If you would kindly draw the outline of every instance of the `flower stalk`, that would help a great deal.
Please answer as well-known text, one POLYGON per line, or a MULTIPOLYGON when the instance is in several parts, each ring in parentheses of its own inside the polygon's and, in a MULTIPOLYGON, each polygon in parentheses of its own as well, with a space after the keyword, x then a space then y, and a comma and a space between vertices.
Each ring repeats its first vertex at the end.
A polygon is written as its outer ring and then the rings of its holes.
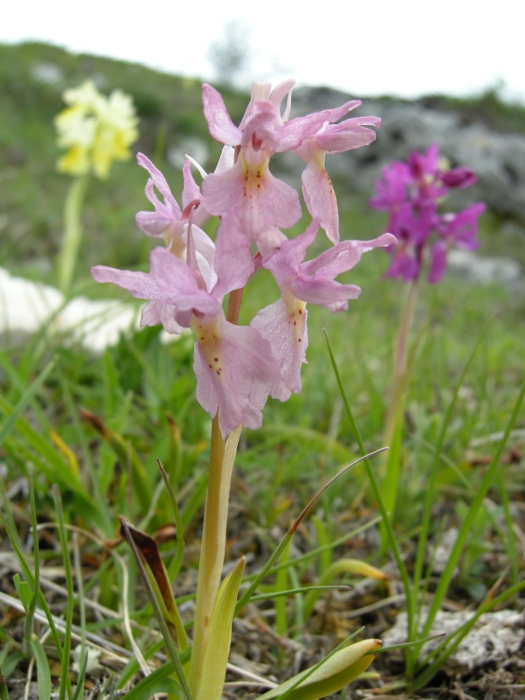
POLYGON ((212 422, 209 478, 205 509, 198 577, 195 616, 194 620, 192 654, 190 666, 190 685, 194 697, 198 695, 209 638, 211 620, 219 588, 224 561, 229 497, 233 466, 242 425, 225 440, 222 438, 217 415, 212 422))
POLYGON ((65 296, 69 295, 77 261, 82 235, 82 212, 89 179, 89 174, 84 174, 73 179, 67 192, 64 211, 64 232, 58 262, 58 273, 59 289, 65 296))

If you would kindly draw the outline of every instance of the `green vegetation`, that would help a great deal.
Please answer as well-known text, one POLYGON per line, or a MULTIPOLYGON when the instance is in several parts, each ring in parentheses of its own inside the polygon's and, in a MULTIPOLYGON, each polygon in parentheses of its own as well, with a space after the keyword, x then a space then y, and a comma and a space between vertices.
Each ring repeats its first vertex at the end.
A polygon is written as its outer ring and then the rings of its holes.
MULTIPOLYGON (((147 698, 153 692, 177 692, 158 653, 162 643, 151 623, 152 610, 140 587, 136 565, 119 536, 119 514, 157 538, 170 576, 181 566, 174 544, 172 508, 155 460, 163 463, 176 495, 187 550, 174 590, 179 603, 191 600, 194 589, 208 456, 209 420, 195 401, 191 336, 163 346, 159 327, 132 333, 97 357, 68 341, 60 343, 44 329, 24 346, 0 351, 0 507, 5 517, 0 532, 0 590, 21 601, 25 629, 6 614, 7 598, 0 598, 0 699, 9 697, 9 679, 26 678, 28 659, 33 658, 42 699, 61 678, 60 691, 98 685, 101 697, 110 697, 111 688, 130 690, 140 679, 139 668, 153 657, 158 670, 145 692, 138 687, 128 697, 147 698), (85 666, 87 647, 96 643, 113 649, 100 654, 98 671, 85 666), (33 540, 30 527, 45 522, 33 540), (27 477, 32 484, 29 495, 20 477, 27 477), (78 671, 67 676, 75 657, 78 671)), ((429 539, 436 545, 445 529, 471 522, 458 577, 442 583, 418 570, 423 588, 466 606, 494 600, 519 610, 522 606, 523 560, 516 534, 523 530, 521 450, 525 426, 522 406, 496 466, 488 467, 499 446, 493 436, 506 430, 524 380, 525 296, 503 285, 475 286, 448 273, 442 285, 423 285, 415 317, 415 360, 406 402, 400 458, 399 506, 392 528, 409 576, 413 576, 430 472, 433 478, 429 539), (479 339, 479 346, 464 377, 462 373, 479 339), (477 505, 476 496, 485 488, 488 498, 477 505)), ((394 343, 406 291, 400 283, 380 280, 388 259, 379 251, 368 254, 347 278, 364 290, 346 313, 332 314, 316 307, 310 311, 308 363, 303 370, 303 391, 285 404, 269 400, 262 430, 243 432, 233 478, 234 513, 229 526, 230 559, 249 554, 245 575, 256 573, 315 491, 362 452, 352 424, 354 418, 367 452, 381 447, 394 343), (323 328, 327 331, 341 378, 341 388, 332 368, 323 328), (349 414, 340 393, 342 386, 352 410, 349 414)), ((155 158, 177 195, 182 181, 166 154, 189 136, 207 136, 198 82, 157 73, 144 67, 88 56, 72 56, 55 47, 29 44, 0 48, 0 265, 16 274, 54 283, 54 263, 62 233, 62 207, 70 179, 54 172, 58 153, 52 120, 62 107, 61 91, 92 77, 106 93, 118 87, 133 96, 141 121, 138 149, 155 158), (52 84, 35 77, 35 65, 56 65, 62 77, 52 84)), ((379 512, 364 465, 359 465, 324 493, 297 533, 294 549, 281 555, 286 565, 264 581, 257 593, 277 593, 331 579, 334 561, 358 558, 380 568, 386 563, 375 540, 362 534, 379 512)), ((76 287, 92 298, 125 298, 117 289, 92 283, 88 270, 94 263, 145 270, 153 242, 136 230, 134 213, 151 207, 144 196, 145 172, 131 162, 115 166, 108 183, 90 182, 84 213, 85 231, 76 287)), ((305 614, 301 593, 258 603, 269 623, 305 644, 304 629, 331 638, 331 649, 362 625, 325 592, 310 598, 305 614), (313 598, 326 603, 312 613, 313 598)), ((385 220, 352 196, 343 197, 344 183, 337 183, 344 237, 366 239, 381 233, 385 220)), ((260 614, 247 611, 245 623, 258 630, 271 672, 281 676, 295 653, 280 646, 276 635, 264 637, 260 614)), ((482 221, 481 250, 524 260, 511 239, 498 236, 499 221, 489 213, 482 221)), ((278 298, 269 280, 255 275, 241 311, 241 323, 251 318, 250 297, 278 298)), ((501 126, 513 124, 520 110, 503 106, 495 95, 462 106, 467 110, 493 105, 501 126)), ((385 584, 372 583, 364 596, 354 595, 344 605, 359 608, 389 595, 385 584)), ((247 97, 226 90, 225 98, 234 120, 241 117, 247 97)), ((385 653, 373 666, 394 678, 385 653)), ((186 607, 183 622, 190 624, 193 609, 186 607)), ((415 656, 411 653, 407 671, 414 674, 415 656)), ((381 625, 368 614, 363 624, 381 625)), ((345 584, 356 578, 348 574, 339 580, 345 584)), ((210 154, 209 168, 220 148, 210 154)))

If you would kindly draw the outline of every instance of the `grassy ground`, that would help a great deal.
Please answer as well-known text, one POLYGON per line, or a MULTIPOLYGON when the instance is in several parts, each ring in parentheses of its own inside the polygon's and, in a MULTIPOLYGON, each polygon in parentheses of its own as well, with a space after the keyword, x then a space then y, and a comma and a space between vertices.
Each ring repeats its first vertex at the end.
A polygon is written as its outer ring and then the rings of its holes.
MULTIPOLYGON (((136 667, 128 660, 130 641, 122 625, 123 610, 129 614, 141 649, 154 651, 156 640, 149 608, 136 581, 137 572, 118 536, 118 514, 167 540, 162 546, 168 563, 173 552, 172 532, 163 528, 171 518, 167 497, 158 487, 157 458, 166 466, 178 496, 186 535, 186 559, 175 589, 178 596, 192 595, 208 454, 209 421, 195 402, 191 339, 163 347, 157 329, 146 329, 96 358, 43 332, 26 346, 0 352, 2 509, 29 562, 33 549, 26 477, 35 472, 35 514, 40 523, 58 520, 50 484, 59 483, 67 523, 80 529, 78 537, 68 534, 89 606, 84 616, 77 597, 73 620, 85 634, 97 635, 99 645, 116 644, 101 654, 98 667, 87 675, 85 697, 111 697, 101 689, 113 670, 117 688, 131 687, 136 667), (124 601, 125 576, 129 577, 129 599, 124 601)), ((252 572, 316 489, 360 452, 329 360, 323 328, 328 332, 346 391, 367 450, 381 446, 389 392, 393 346, 407 291, 399 283, 380 280, 388 261, 382 251, 369 252, 347 280, 361 285, 363 294, 345 313, 333 315, 318 307, 310 310, 308 364, 303 371, 303 391, 285 404, 269 400, 262 430, 245 432, 237 462, 228 548, 231 560, 245 551, 252 572)), ((475 345, 490 322, 461 387, 440 450, 429 539, 435 542, 442 530, 466 521, 465 510, 481 487, 496 446, 491 437, 505 429, 524 376, 523 362, 525 301, 522 288, 497 285, 481 287, 449 274, 440 286, 423 286, 416 311, 417 350, 404 413, 398 503, 393 528, 410 575, 413 570, 415 543, 424 512, 424 499, 441 426, 463 369, 475 345)), ((52 118, 61 108, 60 91, 89 77, 98 78, 105 93, 118 86, 133 96, 141 118, 139 150, 158 157, 175 193, 181 188, 178 176, 163 156, 184 136, 206 137, 206 126, 200 110, 200 86, 194 82, 156 73, 145 68, 92 57, 71 57, 57 48, 29 45, 22 47, 0 47, 0 90, 3 108, 0 131, 0 263, 14 273, 52 282, 68 179, 56 173, 52 118), (52 85, 34 80, 34 65, 43 62, 60 67, 64 78, 52 85)), ((263 604, 239 620, 234 651, 262 675, 285 676, 298 649, 309 659, 364 623, 370 635, 384 632, 404 604, 393 602, 387 613, 348 614, 400 591, 391 554, 381 555, 376 530, 350 536, 354 529, 377 516, 377 505, 362 466, 324 495, 315 517, 300 530, 292 558, 346 533, 350 539, 333 551, 291 568, 288 581, 315 582, 335 559, 359 557, 385 568, 394 576, 393 584, 357 584, 349 597, 326 596, 307 620, 292 597, 285 608, 263 604), (298 646, 284 644, 287 634, 298 646)), ((462 608, 475 607, 498 580, 498 592, 522 583, 523 467, 521 456, 525 416, 522 408, 462 553, 459 575, 451 581, 446 600, 462 608)), ((85 235, 76 285, 91 296, 124 298, 117 290, 90 282, 89 267, 97 263, 145 270, 152 242, 137 232, 133 214, 149 207, 143 193, 145 173, 132 162, 116 166, 107 185, 91 181, 85 213, 85 235)), ((15 698, 28 673, 22 617, 0 599, 0 639, 1 697, 15 698)), ((40 530, 42 588, 57 616, 65 612, 64 565, 54 525, 40 530)), ((512 697, 512 685, 523 681, 518 661, 508 669, 507 690, 480 690, 474 683, 495 671, 492 666, 467 674, 451 669, 433 679, 445 698, 461 682, 468 697, 512 697)), ((384 219, 350 196, 342 196, 344 183, 337 183, 344 237, 369 238, 381 233, 384 219)), ((498 236, 500 222, 489 214, 482 220, 481 254, 501 254, 524 260, 514 240, 498 236)), ((261 274, 247 288, 240 322, 247 322, 261 305, 277 298, 276 288, 261 274)), ((4 530, 0 529, 0 590, 14 596, 13 574, 20 569, 4 530)), ((43 639, 55 688, 63 668, 51 640, 43 639)), ((404 672, 384 656, 378 664, 386 680, 400 680, 404 672)), ((234 120, 242 114, 246 96, 226 94, 234 120)), ((518 589, 505 605, 521 612, 524 603, 518 589)), ((232 697, 256 697, 247 690, 228 690, 232 697)), ((428 585, 431 594, 440 582, 433 576, 428 585)), ((37 621, 35 629, 41 637, 47 626, 37 621)), ((501 125, 507 112, 496 102, 501 125)), ((191 601, 184 612, 191 619, 191 601)), ((272 578, 269 586, 284 585, 272 578)))

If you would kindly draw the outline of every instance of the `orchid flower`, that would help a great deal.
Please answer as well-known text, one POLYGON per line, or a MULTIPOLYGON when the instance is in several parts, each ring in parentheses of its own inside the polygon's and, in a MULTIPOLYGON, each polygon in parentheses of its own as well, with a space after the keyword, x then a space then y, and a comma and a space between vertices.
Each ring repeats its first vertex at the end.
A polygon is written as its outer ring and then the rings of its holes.
POLYGON ((281 371, 281 380, 272 392, 272 396, 283 401, 288 399, 292 391, 298 393, 301 388, 300 370, 302 364, 306 362, 306 350, 308 343, 306 306, 308 302, 324 306, 334 313, 348 309, 348 299, 356 299, 362 291, 358 286, 351 284, 344 285, 334 280, 337 276, 352 269, 359 261, 364 253, 374 248, 392 245, 397 241, 393 235, 385 234, 371 241, 343 241, 312 260, 304 262, 307 249, 315 240, 320 224, 319 219, 315 219, 306 231, 292 240, 286 240, 276 252, 262 262, 262 266, 271 272, 280 288, 282 296, 278 301, 261 310, 250 323, 268 340, 281 371))
POLYGON ((227 281, 221 280, 211 289, 211 274, 206 278, 198 263, 190 227, 188 234, 187 262, 183 261, 164 248, 155 248, 150 255, 150 273, 124 271, 104 266, 92 267, 93 278, 100 282, 111 282, 126 289, 136 298, 150 300, 142 312, 141 326, 162 323, 167 332, 177 334, 190 327, 196 335, 194 368, 197 379, 197 398, 205 410, 214 416, 219 412, 219 426, 224 436, 242 424, 257 429, 262 423, 262 410, 271 391, 279 376, 279 371, 268 342, 253 328, 234 325, 226 320, 221 304, 223 294, 245 284, 253 267, 236 267, 237 273, 229 275, 227 281))
POLYGON ((301 218, 301 208, 298 194, 295 189, 274 177, 269 170, 268 164, 279 144, 279 113, 274 104, 268 100, 253 102, 249 116, 244 122, 243 129, 235 127, 231 121, 219 93, 206 84, 203 88, 203 100, 211 134, 220 141, 235 148, 238 153, 237 160, 231 168, 221 173, 208 175, 203 184, 203 202, 206 209, 215 215, 223 216, 235 207, 245 235, 249 240, 256 241, 268 228, 276 227, 290 228, 301 218))
POLYGON ((337 201, 331 180, 325 168, 325 155, 343 152, 369 144, 375 140, 377 134, 369 126, 379 128, 381 121, 378 117, 360 117, 346 120, 338 124, 332 124, 350 111, 361 105, 360 101, 354 100, 337 109, 328 111, 327 119, 318 131, 304 140, 305 141, 293 152, 306 162, 307 166, 302 175, 303 192, 308 211, 315 217, 319 217, 323 229, 334 244, 339 241, 339 222, 337 201))
POLYGON ((393 246, 395 239, 390 233, 368 242, 344 240, 312 260, 305 262, 306 251, 314 241, 321 224, 335 243, 339 236, 336 199, 324 166, 325 154, 345 151, 372 142, 376 133, 367 127, 380 125, 375 116, 336 122, 361 103, 353 99, 340 107, 289 120, 291 81, 285 81, 272 90, 269 84, 254 84, 248 108, 238 127, 232 121, 220 94, 209 85, 203 85, 204 112, 212 136, 224 145, 216 171, 208 175, 202 169, 202 195, 191 174, 191 158, 183 165, 184 185, 181 209, 162 173, 141 153, 137 161, 150 174, 145 193, 155 210, 137 214, 137 225, 150 237, 163 238, 168 249, 156 248, 150 256, 150 273, 122 271, 102 266, 93 267, 93 277, 100 282, 114 282, 138 298, 149 300, 141 315, 141 326, 161 323, 168 332, 177 334, 190 327, 196 335, 194 366, 197 379, 197 399, 211 416, 216 417, 223 437, 242 424, 253 428, 261 426, 263 408, 269 395, 284 401, 301 387, 300 367, 306 360, 307 336, 307 303, 321 304, 333 312, 346 310, 349 300, 360 295, 359 287, 337 283, 336 276, 353 268, 364 252, 376 247, 393 246), (282 298, 258 312, 248 327, 239 327, 226 318, 222 306, 225 295, 243 289, 259 266, 272 273, 280 289, 282 298), (269 161, 276 152, 292 151, 308 163, 302 182, 308 206, 317 216, 304 233, 290 241, 280 229, 294 225, 302 215, 298 191, 271 175, 269 161), (221 217, 214 243, 200 227, 211 214, 221 217), (287 105, 281 114, 281 104, 288 95, 287 105))
POLYGON ((445 270, 448 250, 453 244, 473 251, 477 246, 477 219, 485 209, 484 203, 478 203, 456 214, 450 213, 441 214, 438 210, 442 201, 451 189, 468 187, 476 182, 476 177, 470 169, 462 167, 446 170, 440 157, 437 145, 433 143, 425 153, 411 153, 406 163, 396 161, 383 169, 382 178, 376 182, 376 195, 370 199, 370 205, 376 209, 389 212, 388 230, 398 238, 398 244, 389 248, 388 252, 392 255, 392 262, 384 276, 395 278, 401 277, 405 282, 415 281, 419 278, 425 259, 429 258, 428 281, 432 283, 440 282, 445 270))
POLYGON ((289 120, 289 103, 282 117, 279 111, 280 102, 291 88, 293 82, 289 81, 271 91, 268 84, 254 86, 250 103, 239 127, 234 125, 219 93, 207 84, 203 86, 204 111, 211 135, 219 141, 235 149, 237 157, 232 168, 221 173, 208 176, 203 184, 203 203, 212 214, 223 216, 234 207, 245 235, 251 241, 267 245, 273 228, 290 228, 300 219, 301 213, 299 198, 296 191, 270 173, 268 163, 275 152, 293 151, 308 163, 303 178, 303 190, 310 213, 319 217, 332 242, 340 240, 337 207, 332 185, 324 167, 324 153, 337 153, 368 144, 375 139, 375 132, 365 126, 379 126, 380 120, 375 117, 364 117, 333 124, 362 103, 354 99, 335 109, 330 109, 289 120))

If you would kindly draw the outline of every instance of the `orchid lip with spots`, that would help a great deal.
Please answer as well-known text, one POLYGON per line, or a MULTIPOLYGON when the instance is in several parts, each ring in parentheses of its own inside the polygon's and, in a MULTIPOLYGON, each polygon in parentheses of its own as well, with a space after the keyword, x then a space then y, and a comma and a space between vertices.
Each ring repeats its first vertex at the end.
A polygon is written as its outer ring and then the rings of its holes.
POLYGON ((307 303, 322 305, 332 312, 344 311, 362 290, 355 285, 337 283, 336 276, 353 268, 365 252, 377 247, 392 247, 397 239, 388 233, 370 241, 340 240, 336 195, 325 166, 325 156, 371 144, 381 121, 375 117, 343 118, 361 103, 355 99, 341 106, 290 120, 292 80, 271 88, 270 84, 253 84, 251 101, 238 127, 232 121, 220 94, 208 84, 203 86, 204 113, 212 137, 225 145, 215 172, 207 174, 199 167, 203 180, 199 188, 191 172, 191 159, 183 167, 184 185, 181 209, 163 175, 147 157, 139 153, 138 162, 149 174, 145 192, 155 211, 138 213, 137 224, 145 234, 165 241, 166 248, 156 247, 150 255, 150 273, 117 270, 100 265, 91 270, 96 281, 116 283, 136 297, 149 301, 142 313, 142 326, 161 323, 170 334, 190 327, 195 335, 194 368, 197 380, 196 397, 205 410, 218 420, 223 437, 241 425, 257 429, 262 423, 262 411, 269 396, 283 400, 301 389, 301 366, 307 360, 307 303), (236 294, 238 299, 253 274, 272 274, 282 295, 258 311, 247 327, 237 325, 238 311, 223 312, 225 296, 236 294), (313 220, 303 233, 291 239, 282 231, 295 225, 302 216, 299 192, 270 173, 271 156, 288 150, 306 163, 302 183, 305 201, 313 220), (305 260, 307 249, 314 243, 321 227, 326 231, 329 247, 313 260, 305 260), (210 217, 220 217, 214 242, 202 228, 210 217), (286 106, 281 113, 281 104, 286 98, 286 106))

